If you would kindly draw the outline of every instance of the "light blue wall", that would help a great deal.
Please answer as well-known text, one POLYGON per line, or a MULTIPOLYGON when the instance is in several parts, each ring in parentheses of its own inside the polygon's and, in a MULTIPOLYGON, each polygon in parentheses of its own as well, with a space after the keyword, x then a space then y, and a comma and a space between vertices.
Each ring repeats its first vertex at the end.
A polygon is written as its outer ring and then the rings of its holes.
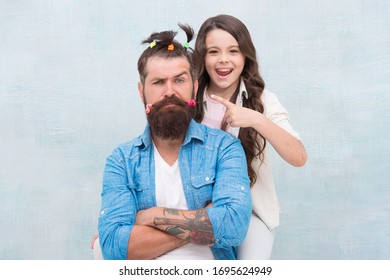
POLYGON ((243 20, 250 30, 258 50, 261 71, 268 87, 276 93, 289 112, 294 127, 300 132, 308 152, 308 161, 305 167, 298 169, 289 166, 274 154, 274 169, 282 211, 281 226, 277 229, 273 257, 277 259, 390 259, 390 2, 362 0, 296 1, 186 1, 113 1, 109 0, 25 1, 0 0, 0 259, 90 259, 89 240, 95 232, 100 204, 101 177, 106 157, 116 145, 138 135, 143 129, 145 118, 137 91, 136 61, 144 47, 138 43, 152 32, 177 28, 176 22, 190 23, 196 30, 207 17, 221 13, 229 13, 243 20))

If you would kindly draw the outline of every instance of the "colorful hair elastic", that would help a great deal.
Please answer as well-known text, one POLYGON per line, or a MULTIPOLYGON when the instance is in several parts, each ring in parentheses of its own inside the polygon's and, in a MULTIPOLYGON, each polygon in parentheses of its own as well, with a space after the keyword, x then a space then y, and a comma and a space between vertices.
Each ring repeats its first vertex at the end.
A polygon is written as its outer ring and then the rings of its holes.
POLYGON ((196 103, 194 99, 192 99, 188 101, 187 104, 188 106, 193 107, 197 104, 196 103))
POLYGON ((156 40, 153 40, 149 45, 150 48, 154 48, 152 47, 156 46, 156 40))
POLYGON ((184 48, 187 49, 189 48, 189 43, 187 42, 186 41, 183 45, 184 48))
POLYGON ((151 104, 147 104, 146 107, 145 111, 147 115, 149 113, 153 105, 151 104))
POLYGON ((167 46, 169 47, 167 48, 169 51, 173 51, 174 50, 174 46, 175 45, 171 44, 167 46))

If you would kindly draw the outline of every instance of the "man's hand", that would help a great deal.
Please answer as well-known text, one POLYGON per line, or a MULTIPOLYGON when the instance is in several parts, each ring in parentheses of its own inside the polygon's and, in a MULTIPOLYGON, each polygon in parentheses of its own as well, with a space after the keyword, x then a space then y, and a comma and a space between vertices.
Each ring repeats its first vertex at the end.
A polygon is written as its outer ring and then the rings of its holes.
POLYGON ((212 226, 205 208, 203 208, 196 210, 181 210, 157 207, 152 207, 150 209, 139 211, 136 218, 136 225, 145 225, 153 227, 175 236, 181 239, 195 244, 209 246, 213 246, 215 241, 212 226))
POLYGON ((137 212, 135 224, 136 225, 153 226, 153 219, 155 214, 153 213, 154 211, 157 207, 153 207, 145 210, 141 210, 137 212))

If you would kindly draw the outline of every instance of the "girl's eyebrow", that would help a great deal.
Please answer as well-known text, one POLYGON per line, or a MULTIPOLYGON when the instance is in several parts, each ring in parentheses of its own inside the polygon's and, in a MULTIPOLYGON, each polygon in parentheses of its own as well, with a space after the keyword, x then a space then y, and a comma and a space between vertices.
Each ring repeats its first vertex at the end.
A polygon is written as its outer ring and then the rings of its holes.
MULTIPOLYGON (((221 47, 214 46, 212 45, 206 48, 207 50, 211 48, 221 49, 219 48, 221 47)), ((231 45, 226 47, 227 48, 235 48, 235 47, 239 48, 239 45, 231 45)))

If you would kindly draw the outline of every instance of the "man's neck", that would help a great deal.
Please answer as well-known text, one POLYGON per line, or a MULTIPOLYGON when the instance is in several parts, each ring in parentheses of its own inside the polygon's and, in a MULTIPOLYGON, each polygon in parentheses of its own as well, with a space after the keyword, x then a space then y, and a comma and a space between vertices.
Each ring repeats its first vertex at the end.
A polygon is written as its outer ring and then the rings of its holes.
POLYGON ((153 136, 152 137, 154 144, 159 152, 161 156, 168 164, 172 166, 176 161, 178 158, 180 148, 184 140, 184 134, 183 136, 177 139, 171 140, 173 139, 163 139, 159 137, 153 136))

